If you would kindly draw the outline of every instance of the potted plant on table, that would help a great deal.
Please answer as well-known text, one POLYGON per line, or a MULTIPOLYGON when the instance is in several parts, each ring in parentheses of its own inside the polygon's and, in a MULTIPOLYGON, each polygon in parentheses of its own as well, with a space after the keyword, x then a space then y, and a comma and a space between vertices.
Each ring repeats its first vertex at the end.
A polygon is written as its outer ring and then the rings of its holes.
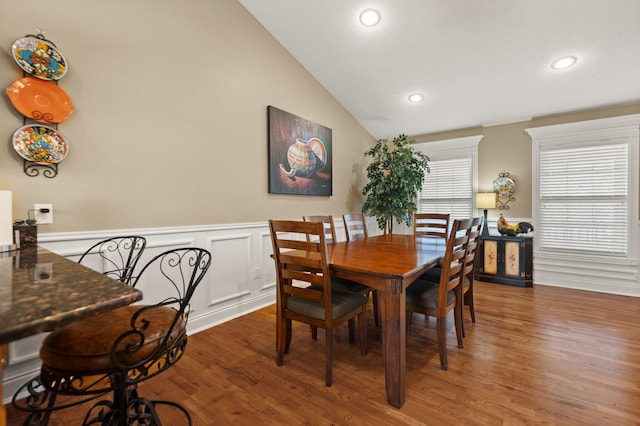
POLYGON ((369 181, 362 190, 362 194, 366 197, 362 210, 376 217, 379 229, 384 230, 385 234, 392 233, 394 220, 399 224, 404 223, 409 227, 412 223, 412 215, 417 208, 416 203, 416 195, 422 188, 425 172, 429 173, 428 156, 414 149, 406 135, 401 134, 390 141, 386 139, 381 139, 369 150, 365 153, 365 157, 372 157, 372 161, 367 167, 367 176, 369 181))

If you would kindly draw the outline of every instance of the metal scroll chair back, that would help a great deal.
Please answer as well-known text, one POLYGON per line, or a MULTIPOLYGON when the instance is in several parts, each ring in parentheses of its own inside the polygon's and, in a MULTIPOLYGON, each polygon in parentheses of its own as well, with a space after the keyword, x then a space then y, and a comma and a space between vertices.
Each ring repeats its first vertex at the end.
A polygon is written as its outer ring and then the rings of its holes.
POLYGON ((355 240, 353 239, 368 238, 368 233, 366 223, 366 219, 363 213, 357 213, 355 214, 344 214, 343 219, 346 236, 348 241, 355 240))
POLYGON ((143 398, 138 395, 138 384, 159 374, 176 364, 183 356, 187 342, 187 324, 190 301, 198 285, 204 277, 211 263, 211 255, 207 250, 189 247, 169 250, 154 257, 145 265, 132 283, 134 287, 145 286, 144 303, 153 298, 159 301, 141 305, 131 305, 98 314, 85 320, 76 321, 52 331, 44 340, 40 352, 42 363, 41 374, 22 387, 30 393, 23 407, 14 399, 14 407, 31 413, 25 424, 46 424, 53 411, 81 404, 98 398, 86 415, 83 425, 98 424, 106 425, 161 424, 156 408, 160 404, 169 405, 182 411, 191 426, 191 417, 187 410, 176 402, 143 398), (113 399, 105 398, 111 392, 113 399))
POLYGON ((77 262, 86 266, 92 265, 100 269, 99 271, 115 280, 130 283, 133 277, 133 273, 138 262, 146 246, 146 238, 139 236, 124 236, 105 239, 95 244, 86 251, 77 262))
POLYGON ((417 235, 442 238, 446 240, 448 233, 450 218, 450 214, 436 213, 415 213, 413 216, 414 234, 417 235))

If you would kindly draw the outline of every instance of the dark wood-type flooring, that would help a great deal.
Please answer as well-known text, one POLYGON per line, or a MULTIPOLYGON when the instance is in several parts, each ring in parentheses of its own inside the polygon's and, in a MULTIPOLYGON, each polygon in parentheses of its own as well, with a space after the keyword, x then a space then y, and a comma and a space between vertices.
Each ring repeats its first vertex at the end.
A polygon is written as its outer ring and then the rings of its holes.
MULTIPOLYGON (((360 355, 357 345, 349 345, 346 325, 337 332, 333 387, 324 387, 324 335, 321 329, 317 341, 311 340, 308 326, 294 326, 291 348, 282 367, 275 366, 275 309, 268 307, 191 336, 185 357, 173 369, 140 385, 140 393, 149 397, 177 400, 190 410, 195 425, 268 425, 272 424, 311 425, 524 425, 531 424, 570 425, 640 425, 640 298, 626 297, 543 286, 520 288, 488 283, 476 283, 477 324, 472 325, 466 312, 467 335, 464 349, 457 349, 454 329, 450 323, 448 338, 449 371, 440 370, 435 335, 435 322, 415 314, 407 338, 407 373, 406 402, 400 410, 387 405, 378 331, 369 315, 368 333, 370 350, 366 357, 360 355)), ((79 425, 87 406, 55 413, 51 425, 79 425)), ((23 415, 8 405, 8 426, 21 424, 23 415)), ((164 425, 182 425, 176 413, 163 409, 164 425)))

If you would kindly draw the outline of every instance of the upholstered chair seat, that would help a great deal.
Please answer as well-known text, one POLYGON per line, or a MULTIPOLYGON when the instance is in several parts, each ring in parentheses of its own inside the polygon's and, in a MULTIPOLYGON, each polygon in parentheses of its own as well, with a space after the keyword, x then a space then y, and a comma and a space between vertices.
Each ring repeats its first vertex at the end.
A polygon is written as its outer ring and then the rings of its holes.
MULTIPOLYGON (((81 374, 89 372, 105 372, 115 368, 112 352, 118 338, 131 330, 131 319, 135 313, 141 309, 140 305, 124 307, 64 326, 50 333, 44 340, 40 350, 40 357, 45 368, 81 374)), ((117 357, 121 363, 132 365, 144 360, 157 350, 159 345, 171 346, 176 340, 186 334, 186 319, 183 317, 172 330, 171 325, 176 316, 176 310, 167 306, 160 306, 146 311, 144 319, 150 322, 144 333, 144 342, 140 350, 128 353, 123 349, 129 344, 133 345, 137 343, 133 335, 119 343, 117 357), (165 340, 167 330, 171 330, 171 336, 165 340)))
MULTIPOLYGON (((337 290, 333 290, 331 296, 331 312, 332 320, 342 317, 361 306, 367 302, 367 297, 356 293, 337 290)), ((287 310, 319 320, 325 320, 325 308, 323 300, 313 300, 293 295, 287 298, 287 310)))
MULTIPOLYGON (((437 309, 440 283, 439 280, 436 282, 428 281, 420 279, 411 284, 407 289, 406 294, 406 300, 408 305, 420 306, 422 308, 435 311, 437 309)), ((452 290, 447 293, 447 305, 450 304, 456 300, 455 292, 452 290)))

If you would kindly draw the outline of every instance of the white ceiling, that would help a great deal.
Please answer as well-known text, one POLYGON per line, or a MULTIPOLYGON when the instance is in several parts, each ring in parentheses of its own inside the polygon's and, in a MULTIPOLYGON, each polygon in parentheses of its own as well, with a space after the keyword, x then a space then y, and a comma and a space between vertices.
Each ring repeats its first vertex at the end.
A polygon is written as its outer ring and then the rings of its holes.
POLYGON ((376 138, 392 137, 401 133, 413 135, 526 120, 538 116, 632 103, 640 101, 640 0, 239 0, 274 37, 376 138), (358 16, 364 8, 377 8, 383 19, 377 27, 369 28, 359 25, 358 16), (561 71, 552 70, 549 63, 563 55, 575 55, 579 60, 572 68, 561 71), (413 92, 424 93, 425 101, 411 105, 406 98, 413 92))

